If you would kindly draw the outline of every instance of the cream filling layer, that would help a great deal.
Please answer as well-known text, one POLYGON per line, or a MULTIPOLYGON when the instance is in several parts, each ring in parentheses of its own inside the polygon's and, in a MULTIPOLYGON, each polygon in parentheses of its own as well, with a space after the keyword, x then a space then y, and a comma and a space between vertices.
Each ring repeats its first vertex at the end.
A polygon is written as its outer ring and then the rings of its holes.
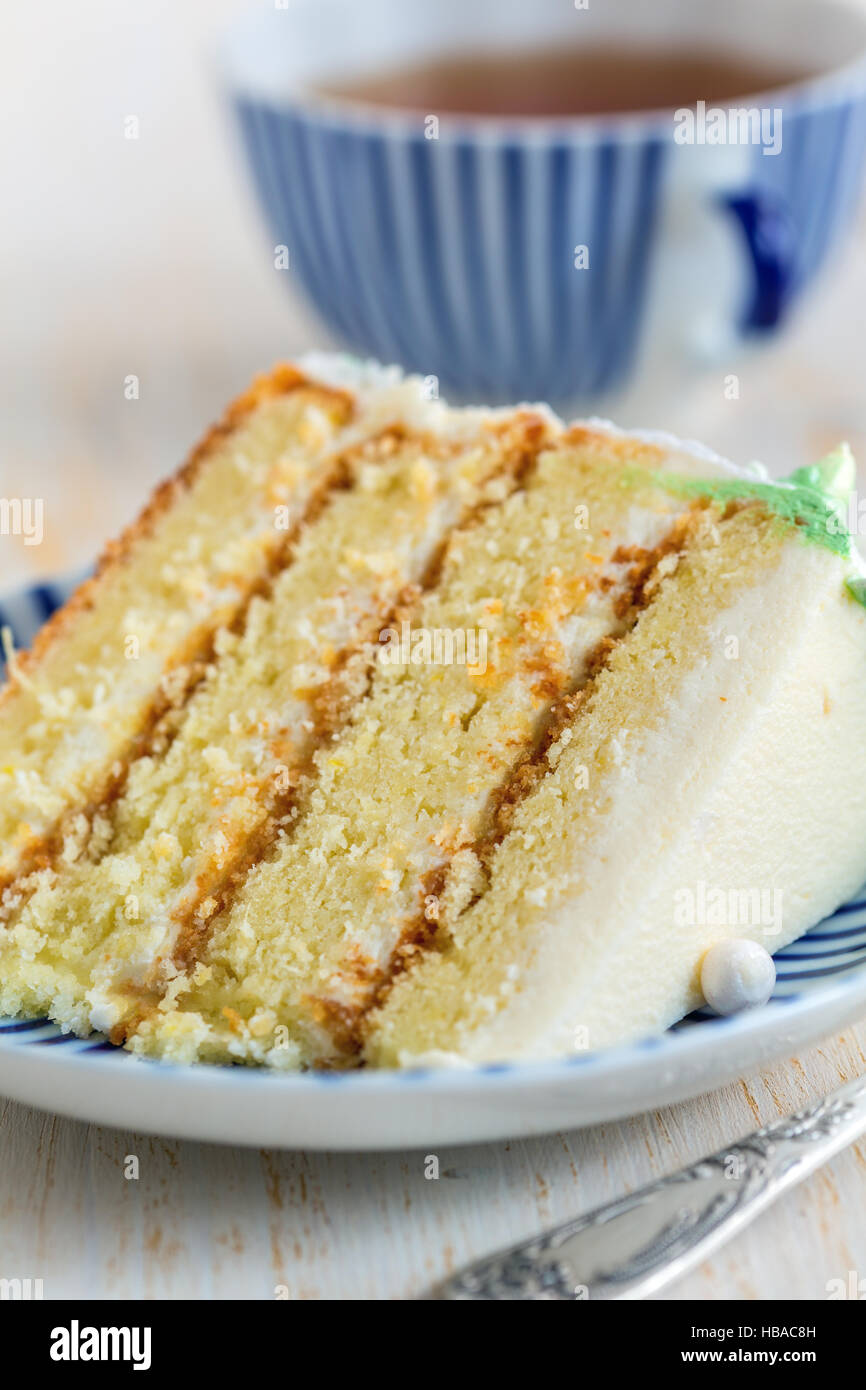
MULTIPOLYGON (((856 892, 866 872, 866 784, 858 751, 866 746, 866 615, 841 589, 841 565, 825 552, 793 540, 785 546, 780 566, 716 617, 667 708, 634 732, 627 725, 609 740, 615 770, 594 793, 599 810, 575 843, 561 883, 526 884, 519 939, 505 945, 505 960, 477 979, 470 969, 464 985, 480 992, 484 1017, 438 1041, 430 1051, 401 1051, 402 1065, 544 1057, 597 1048, 660 1032, 700 1003, 699 968, 703 953, 720 938, 748 937, 776 952, 856 892), (737 637, 738 658, 728 655, 731 635, 737 637)), ((469 943, 474 924, 469 913, 455 934, 469 943)), ((567 749, 561 771, 568 776, 567 749)))
MULTIPOLYGON (((211 911, 208 884, 216 888, 249 836, 256 834, 281 790, 291 792, 319 739, 317 702, 327 687, 337 655, 355 650, 353 663, 340 673, 349 695, 375 657, 379 625, 409 585, 420 583, 440 544, 466 510, 508 491, 514 480, 496 475, 504 461, 497 435, 475 435, 443 458, 428 458, 414 445, 372 453, 357 465, 353 488, 337 493, 321 516, 302 533, 292 562, 276 581, 271 597, 254 599, 242 636, 220 635, 219 661, 186 706, 180 728, 162 759, 147 757, 133 763, 125 792, 87 843, 69 846, 60 865, 35 875, 29 896, 0 935, 0 960, 23 959, 29 987, 44 1008, 61 992, 68 1021, 78 1028, 114 1026, 136 1007, 135 990, 159 987, 172 977, 171 959, 185 913, 201 910, 202 929, 211 911)), ((517 442, 510 440, 507 458, 512 459, 517 442)))
MULTIPOLYGON (((522 652, 514 650, 487 698, 469 713, 468 732, 446 758, 446 779, 418 776, 388 787, 388 747, 400 749, 422 734, 412 723, 416 700, 375 703, 348 734, 350 766, 377 740, 380 750, 377 775, 388 789, 383 802, 377 794, 369 809, 371 816, 384 816, 380 834, 360 838, 353 823, 354 797, 363 790, 364 778, 345 772, 353 791, 347 795, 338 772, 345 757, 339 742, 328 759, 338 770, 313 797, 315 816, 303 823, 275 861, 254 870, 224 922, 218 923, 206 967, 228 965, 245 1001, 260 1003, 246 1030, 231 1031, 221 1016, 219 991, 176 991, 180 1009, 156 1014, 133 1046, 149 1048, 154 1039, 170 1049, 213 1047, 234 1056, 264 1060, 279 1066, 334 1057, 335 1049, 326 1027, 319 1028, 307 998, 315 995, 332 1010, 356 1010, 367 1002, 370 974, 387 970, 402 934, 423 903, 422 883, 437 870, 455 865, 453 880, 446 883, 442 910, 447 912, 452 893, 462 893, 474 871, 458 847, 470 843, 483 824, 488 800, 510 768, 505 740, 510 729, 516 752, 530 745, 546 715, 546 704, 532 691, 538 673, 522 666, 522 652), (287 1023, 302 1052, 273 1044, 280 1022, 287 1023), (285 938, 263 924, 278 904, 285 938), (271 982, 279 981, 282 1001, 273 1000, 271 982), (303 875, 303 891, 292 890, 294 874, 303 875), (351 907, 356 892, 364 900, 363 913, 351 907), (314 952, 301 950, 307 936, 314 952)), ((671 530, 671 511, 633 506, 610 517, 603 543, 609 561, 598 568, 588 562, 594 580, 609 574, 611 589, 597 588, 544 632, 544 643, 555 649, 570 683, 578 684, 600 640, 625 630, 616 608, 630 563, 610 561, 621 546, 654 548, 671 530)), ((414 683, 418 706, 434 724, 434 705, 440 723, 460 707, 454 691, 437 694, 437 669, 427 667, 414 683)), ((527 641, 524 655, 531 656, 536 643, 527 641)), ((498 602, 495 587, 489 587, 490 603, 498 602)), ((239 993, 232 984, 225 1002, 239 993)))

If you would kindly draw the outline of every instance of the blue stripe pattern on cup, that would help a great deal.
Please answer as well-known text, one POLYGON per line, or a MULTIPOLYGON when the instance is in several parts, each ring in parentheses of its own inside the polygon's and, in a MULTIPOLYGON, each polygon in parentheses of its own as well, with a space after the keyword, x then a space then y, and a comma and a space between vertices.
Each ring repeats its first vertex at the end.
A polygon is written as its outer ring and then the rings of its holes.
POLYGON ((241 91, 234 96, 244 148, 275 244, 288 247, 295 276, 331 329, 350 349, 437 379, 453 399, 498 402, 545 399, 565 410, 605 401, 631 385, 636 374, 683 370, 695 364, 689 329, 711 313, 719 319, 713 328, 726 362, 733 346, 776 331, 831 256, 856 213, 866 152, 866 98, 863 82, 819 100, 784 97, 781 148, 772 155, 758 142, 726 165, 726 150, 682 148, 674 139, 675 119, 655 116, 623 128, 475 131, 470 126, 442 129, 441 138, 426 139, 422 122, 360 121, 241 91), (705 271, 687 287, 669 276, 679 254, 670 229, 689 225, 694 201, 739 215, 741 232, 732 223, 727 254, 683 243, 684 258, 706 257, 705 271), (729 303, 718 304, 718 285, 730 284, 729 303), (743 304, 739 284, 754 282, 751 299, 743 304), (588 265, 576 265, 575 251, 585 246, 588 265))
POLYGON ((422 133, 398 129, 382 132, 320 124, 301 112, 241 96, 236 103, 243 141, 276 245, 287 245, 300 281, 327 323, 352 349, 436 378, 455 396, 489 400, 591 398, 620 386, 627 379, 639 338, 669 141, 655 128, 643 139, 537 143, 516 139, 482 142, 459 136, 427 141, 422 133), (574 267, 577 246, 588 247, 589 270, 574 267))
POLYGON ((866 101, 851 96, 819 109, 788 110, 783 116, 781 153, 769 158, 756 146, 751 160, 753 185, 729 202, 745 221, 757 279, 755 299, 740 323, 744 333, 763 332, 782 323, 795 302, 826 265, 855 214, 861 190, 866 143, 866 101), (769 276, 778 280, 774 285, 761 284, 769 276))

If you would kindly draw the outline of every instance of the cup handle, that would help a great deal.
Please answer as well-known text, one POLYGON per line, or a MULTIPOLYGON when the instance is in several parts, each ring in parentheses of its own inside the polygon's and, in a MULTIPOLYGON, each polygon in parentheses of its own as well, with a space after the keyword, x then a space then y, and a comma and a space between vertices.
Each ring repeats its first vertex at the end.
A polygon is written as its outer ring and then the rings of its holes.
POLYGON ((792 302, 796 285, 796 242, 794 225, 785 201, 767 189, 721 196, 721 206, 734 215, 745 240, 753 271, 753 283, 750 301, 741 320, 742 330, 760 333, 774 328, 783 321, 792 302))

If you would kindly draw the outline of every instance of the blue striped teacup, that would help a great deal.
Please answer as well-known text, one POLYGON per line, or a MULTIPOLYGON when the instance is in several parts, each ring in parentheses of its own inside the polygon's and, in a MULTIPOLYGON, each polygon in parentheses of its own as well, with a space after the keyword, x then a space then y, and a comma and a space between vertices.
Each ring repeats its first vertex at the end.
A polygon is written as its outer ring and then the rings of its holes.
POLYGON ((851 0, 737 0, 711 6, 681 0, 388 0, 277 0, 274 7, 235 28, 226 44, 226 70, 245 148, 275 243, 275 265, 288 265, 327 323, 350 348, 438 379, 451 396, 492 402, 543 397, 564 408, 596 404, 639 384, 670 391, 707 362, 728 363, 739 347, 773 338, 830 256, 856 210, 866 138, 866 9, 851 0), (415 64, 449 53, 618 43, 659 49, 742 54, 749 63, 814 75, 721 109, 702 103, 688 110, 563 119, 460 117, 402 111, 322 95, 317 84, 415 64))

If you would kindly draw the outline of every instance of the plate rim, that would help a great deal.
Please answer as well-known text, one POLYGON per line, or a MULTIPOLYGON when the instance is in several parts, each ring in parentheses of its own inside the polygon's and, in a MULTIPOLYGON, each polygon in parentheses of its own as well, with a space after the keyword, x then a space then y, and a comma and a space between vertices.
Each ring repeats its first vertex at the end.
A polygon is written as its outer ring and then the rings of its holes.
POLYGON ((119 1049, 66 1049, 14 1042, 0 1035, 0 1091, 10 1098, 84 1122, 190 1140, 279 1149, 366 1152, 527 1138, 626 1118, 710 1092, 840 1028, 866 1010, 866 970, 817 992, 727 1019, 711 1020, 684 1034, 666 1034, 595 1053, 535 1062, 525 1061, 429 1070, 292 1074, 242 1066, 176 1064, 134 1056, 119 1049), (728 1046, 715 1045, 724 1032, 728 1046))

